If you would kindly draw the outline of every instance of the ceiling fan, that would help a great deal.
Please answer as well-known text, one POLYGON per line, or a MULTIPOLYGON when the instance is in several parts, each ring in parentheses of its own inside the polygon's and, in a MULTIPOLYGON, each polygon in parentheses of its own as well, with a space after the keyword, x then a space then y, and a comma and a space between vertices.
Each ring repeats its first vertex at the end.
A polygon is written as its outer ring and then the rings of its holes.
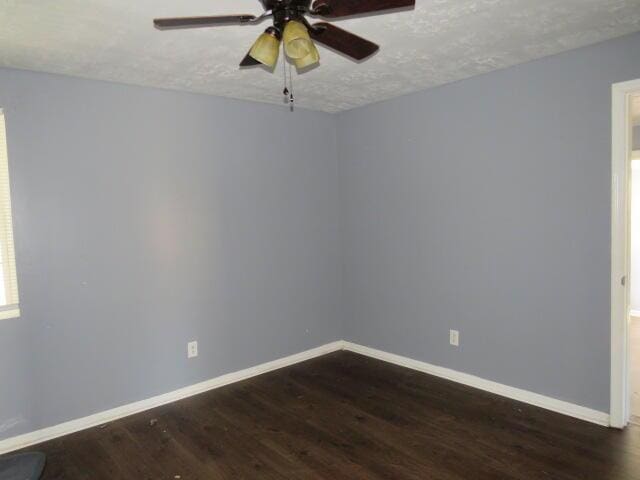
POLYGON ((306 15, 331 19, 413 7, 416 0, 315 0, 311 6, 312 0, 260 0, 265 11, 259 17, 250 14, 154 19, 154 25, 160 29, 192 28, 234 24, 254 24, 272 17, 273 24, 261 34, 239 65, 243 67, 262 64, 272 68, 277 64, 281 40, 286 55, 299 70, 319 63, 319 54, 312 40, 314 40, 357 61, 363 60, 377 51, 380 47, 374 43, 326 22, 308 23, 306 15))

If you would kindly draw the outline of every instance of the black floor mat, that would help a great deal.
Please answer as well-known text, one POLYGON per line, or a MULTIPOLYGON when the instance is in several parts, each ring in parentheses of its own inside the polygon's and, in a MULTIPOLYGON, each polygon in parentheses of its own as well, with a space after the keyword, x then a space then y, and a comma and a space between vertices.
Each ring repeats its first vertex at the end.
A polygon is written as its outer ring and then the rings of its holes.
POLYGON ((42 473, 45 463, 45 455, 41 453, 36 452, 34 453, 22 453, 0 457, 0 480, 38 480, 42 473))

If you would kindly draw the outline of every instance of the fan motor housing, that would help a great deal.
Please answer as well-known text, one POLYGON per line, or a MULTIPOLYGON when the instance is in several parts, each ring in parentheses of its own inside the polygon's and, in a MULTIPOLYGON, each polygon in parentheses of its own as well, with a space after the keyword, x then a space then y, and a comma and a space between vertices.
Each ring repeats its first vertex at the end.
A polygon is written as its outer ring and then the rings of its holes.
POLYGON ((277 11, 287 10, 289 9, 293 11, 302 11, 306 12, 310 10, 311 0, 260 0, 266 10, 271 10, 275 13, 277 11))
POLYGON ((273 18, 273 24, 275 28, 282 32, 286 23, 291 20, 296 20, 301 21, 307 24, 306 20, 304 17, 310 10, 311 0, 261 0, 266 10, 271 10, 273 18))

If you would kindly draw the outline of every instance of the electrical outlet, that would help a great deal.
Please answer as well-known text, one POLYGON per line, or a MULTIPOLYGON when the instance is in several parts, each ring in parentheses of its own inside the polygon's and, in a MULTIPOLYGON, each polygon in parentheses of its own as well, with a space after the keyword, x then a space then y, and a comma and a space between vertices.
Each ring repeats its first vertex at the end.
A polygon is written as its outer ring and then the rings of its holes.
POLYGON ((450 345, 457 346, 455 347, 459 346, 459 331, 455 330, 450 330, 450 345))
POLYGON ((187 348, 187 357, 189 358, 193 358, 198 356, 198 346, 197 341, 193 341, 188 343, 187 348))

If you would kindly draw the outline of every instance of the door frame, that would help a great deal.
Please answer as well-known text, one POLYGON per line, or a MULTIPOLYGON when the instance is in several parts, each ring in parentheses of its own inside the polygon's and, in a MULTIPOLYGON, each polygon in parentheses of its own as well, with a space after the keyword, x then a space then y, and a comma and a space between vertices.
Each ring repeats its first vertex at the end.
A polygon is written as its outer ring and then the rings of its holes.
POLYGON ((631 134, 632 128, 629 107, 629 98, 631 94, 640 92, 640 79, 612 84, 612 135, 611 222, 611 324, 610 425, 616 428, 623 428, 628 424, 630 416, 629 339, 629 296, 630 246, 629 231, 631 134))

